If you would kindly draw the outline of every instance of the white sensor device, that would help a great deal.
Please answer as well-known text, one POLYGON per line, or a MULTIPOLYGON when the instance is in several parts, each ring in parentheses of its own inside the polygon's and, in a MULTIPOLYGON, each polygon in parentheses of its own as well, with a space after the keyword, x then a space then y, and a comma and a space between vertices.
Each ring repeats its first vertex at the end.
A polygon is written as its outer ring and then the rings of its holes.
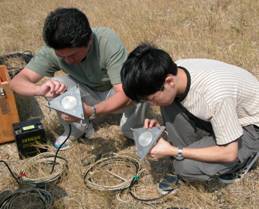
POLYGON ((84 114, 82 102, 81 97, 80 89, 78 85, 76 85, 57 97, 48 102, 48 107, 56 110, 73 116, 79 118, 83 120, 85 119, 84 114))
POLYGON ((132 129, 133 133, 133 135, 136 147, 137 153, 141 160, 145 158, 145 157, 149 152, 155 145, 162 134, 165 130, 165 126, 161 126, 157 127, 147 128, 142 128, 132 129))

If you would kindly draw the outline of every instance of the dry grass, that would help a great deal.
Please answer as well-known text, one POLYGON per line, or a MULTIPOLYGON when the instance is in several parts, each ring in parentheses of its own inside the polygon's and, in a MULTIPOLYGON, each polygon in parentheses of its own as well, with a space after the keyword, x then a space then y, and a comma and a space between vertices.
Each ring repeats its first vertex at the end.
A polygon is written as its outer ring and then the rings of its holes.
MULTIPOLYGON (((34 51, 43 44, 41 33, 43 21, 50 10, 60 6, 70 6, 77 7, 84 11, 88 16, 92 26, 107 26, 112 28, 118 33, 128 50, 132 50, 139 42, 150 41, 171 53, 174 59, 190 57, 205 57, 217 59, 241 66, 253 73, 259 78, 259 0, 191 0, 187 1, 181 0, 162 0, 158 1, 146 0, 141 1, 135 0, 125 1, 107 0, 47 0, 43 1, 31 0, 0 0, 1 11, 0 16, 0 55, 16 51, 30 50, 34 51)), ((176 195, 169 196, 162 202, 155 204, 149 205, 138 202, 129 197, 127 193, 122 196, 129 202, 121 202, 117 200, 115 193, 102 193, 89 190, 83 183, 84 163, 92 157, 109 152, 127 153, 134 156, 134 147, 119 133, 118 120, 106 117, 107 121, 97 125, 97 130, 93 138, 83 143, 77 143, 69 150, 61 153, 69 160, 69 170, 67 176, 57 185, 50 188, 56 198, 55 209, 72 208, 102 209, 115 208, 125 209, 164 208, 175 207, 208 209, 217 208, 227 209, 246 208, 254 209, 258 208, 259 196, 259 168, 249 173, 245 179, 235 184, 224 187, 215 182, 205 185, 196 184, 188 185, 183 185, 176 195)), ((22 119, 27 119, 41 114, 45 116, 43 120, 50 140, 61 130, 57 122, 55 113, 50 111, 43 105, 45 101, 41 98, 33 99, 18 97, 20 115, 22 119), (40 104, 40 110, 36 107, 40 104)), ((155 184, 163 174, 170 169, 170 165, 166 159, 158 162, 146 161, 144 166, 150 175, 142 181, 148 186, 139 189, 143 195, 152 195, 155 184)), ((15 143, 0 146, 0 158, 7 160, 14 166, 23 165, 18 160, 15 143)), ((17 187, 11 178, 4 167, 0 164, 0 190, 17 187)), ((159 116, 156 111, 152 115, 159 116)))

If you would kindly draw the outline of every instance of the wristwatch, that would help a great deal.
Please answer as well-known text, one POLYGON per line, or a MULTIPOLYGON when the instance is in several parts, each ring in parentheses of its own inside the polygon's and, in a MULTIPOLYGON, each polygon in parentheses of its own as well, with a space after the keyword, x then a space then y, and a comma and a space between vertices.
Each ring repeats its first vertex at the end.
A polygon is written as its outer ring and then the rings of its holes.
POLYGON ((184 160, 183 152, 183 148, 177 147, 177 153, 175 157, 175 159, 179 161, 184 160))
POLYGON ((89 118, 90 120, 94 120, 96 117, 96 108, 94 104, 93 106, 91 106, 93 112, 92 113, 89 118))

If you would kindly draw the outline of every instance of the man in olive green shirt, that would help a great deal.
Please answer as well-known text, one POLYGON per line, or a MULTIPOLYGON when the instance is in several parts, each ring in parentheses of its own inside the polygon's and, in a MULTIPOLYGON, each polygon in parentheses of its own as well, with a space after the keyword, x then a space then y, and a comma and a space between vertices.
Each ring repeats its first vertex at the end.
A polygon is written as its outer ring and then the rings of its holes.
MULTIPOLYGON (((77 9, 73 8, 58 8, 49 14, 45 21, 43 31, 43 37, 46 45, 41 48, 23 70, 11 80, 11 86, 15 92, 22 95, 29 96, 44 96, 49 98, 53 98, 61 94, 68 89, 76 85, 80 85, 80 90, 82 94, 83 107, 85 116, 93 119, 97 116, 115 112, 124 112, 120 124, 122 131, 127 137, 132 138, 130 128, 141 126, 143 124, 146 105, 140 104, 136 104, 129 106, 130 101, 123 91, 120 78, 120 72, 123 64, 127 57, 127 51, 118 37, 111 29, 102 27, 91 29, 86 15, 77 9), (42 84, 37 84, 44 76, 53 77, 58 70, 63 70, 66 75, 62 77, 56 77, 49 79, 42 84)), ((54 142, 57 149, 67 137, 68 133, 68 123, 72 124, 72 129, 71 136, 78 138, 85 134, 89 136, 92 131, 91 124, 86 122, 80 124, 78 119, 67 114, 60 113, 61 122, 64 126, 65 132, 54 142)), ((66 143, 62 148, 69 147, 66 143)))

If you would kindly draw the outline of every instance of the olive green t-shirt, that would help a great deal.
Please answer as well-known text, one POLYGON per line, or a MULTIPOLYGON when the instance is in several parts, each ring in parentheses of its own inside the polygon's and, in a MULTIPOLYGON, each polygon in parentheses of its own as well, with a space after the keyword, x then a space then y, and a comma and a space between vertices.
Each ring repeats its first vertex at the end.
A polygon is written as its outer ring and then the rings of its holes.
POLYGON ((40 49, 39 49, 35 55, 27 65, 26 68, 27 68, 41 75, 50 77, 54 76, 55 72, 62 70, 67 74, 68 74, 79 83, 85 85, 93 90, 98 91, 104 91, 109 90, 112 86, 112 84, 116 84, 121 83, 120 74, 121 69, 123 64, 127 57, 127 51, 119 38, 111 29, 103 27, 93 28, 93 43, 87 55, 86 59, 79 64, 68 64, 61 58, 56 55, 54 49, 44 46, 40 49))

